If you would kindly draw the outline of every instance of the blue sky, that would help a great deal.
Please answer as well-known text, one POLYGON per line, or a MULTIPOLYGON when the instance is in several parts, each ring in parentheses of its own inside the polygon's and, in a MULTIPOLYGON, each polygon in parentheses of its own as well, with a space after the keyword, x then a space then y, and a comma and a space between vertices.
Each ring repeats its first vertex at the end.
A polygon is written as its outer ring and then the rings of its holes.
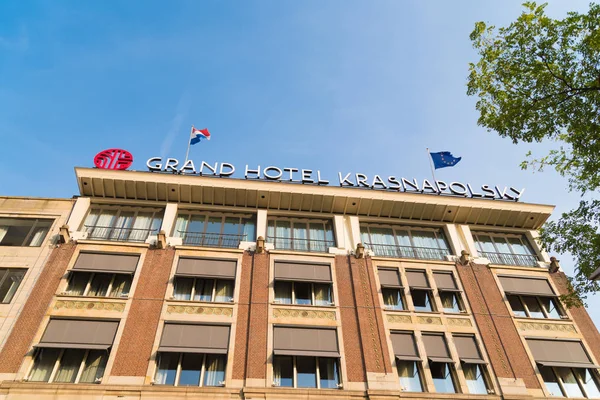
MULTIPOLYGON (((128 149, 135 155, 134 169, 145 170, 145 160, 152 156, 184 157, 190 124, 211 129, 212 140, 192 147, 191 157, 197 161, 227 161, 237 165, 271 165, 318 169, 333 181, 339 171, 424 178, 431 176, 425 148, 448 150, 464 159, 455 167, 438 170, 437 179, 526 188, 522 201, 557 205, 555 216, 576 206, 579 196, 566 191, 566 181, 553 172, 535 173, 518 168, 528 149, 542 156, 548 145, 515 145, 477 126, 475 99, 466 96, 467 63, 476 59, 468 37, 476 20, 504 26, 521 13, 520 1, 352 1, 348 0, 266 1, 8 1, 0 3, 0 135, 2 154, 0 158, 0 195, 69 197, 77 193, 73 166, 93 166, 92 159, 99 150, 115 147, 128 149)), ((588 1, 551 1, 547 13, 560 18, 569 10, 586 10, 588 1)), ((572 259, 562 256, 562 266, 568 273, 573 269, 572 259)), ((600 325, 600 309, 592 307, 593 318, 600 325)), ((588 305, 598 304, 598 296, 588 299, 588 305)))

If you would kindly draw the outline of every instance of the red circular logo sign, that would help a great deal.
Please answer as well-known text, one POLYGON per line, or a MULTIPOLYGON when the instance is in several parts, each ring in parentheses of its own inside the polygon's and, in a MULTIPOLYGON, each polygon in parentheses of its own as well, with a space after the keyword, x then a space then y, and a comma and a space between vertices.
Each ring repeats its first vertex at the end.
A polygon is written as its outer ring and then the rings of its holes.
POLYGON ((120 170, 124 170, 128 168, 132 165, 133 161, 133 157, 131 153, 125 150, 121 149, 108 149, 98 153, 94 159, 94 164, 97 168, 104 169, 120 170))

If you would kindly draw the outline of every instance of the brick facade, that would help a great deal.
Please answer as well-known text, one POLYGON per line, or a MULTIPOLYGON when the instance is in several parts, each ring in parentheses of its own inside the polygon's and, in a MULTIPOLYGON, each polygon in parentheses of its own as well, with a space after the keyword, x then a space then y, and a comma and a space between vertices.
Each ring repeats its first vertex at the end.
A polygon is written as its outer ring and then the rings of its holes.
POLYGON ((156 332, 159 322, 166 291, 170 277, 171 268, 175 254, 175 250, 170 248, 161 250, 157 249, 149 249, 146 255, 137 286, 133 294, 133 298, 128 318, 127 318, 120 343, 116 352, 115 360, 112 370, 112 376, 145 376, 151 355, 156 332))
POLYGON ((52 250, 51 254, 18 318, 12 331, 0 353, 0 373, 17 373, 25 355, 28 351, 46 313, 60 282, 63 277, 68 264, 72 257, 76 247, 74 243, 66 243, 59 246, 52 250))
POLYGON ((235 345, 232 378, 238 380, 244 379, 246 375, 247 359, 247 351, 249 320, 251 280, 254 257, 251 253, 245 252, 242 259, 241 272, 241 278, 239 284, 239 299, 237 315, 237 322, 235 336, 235 345))

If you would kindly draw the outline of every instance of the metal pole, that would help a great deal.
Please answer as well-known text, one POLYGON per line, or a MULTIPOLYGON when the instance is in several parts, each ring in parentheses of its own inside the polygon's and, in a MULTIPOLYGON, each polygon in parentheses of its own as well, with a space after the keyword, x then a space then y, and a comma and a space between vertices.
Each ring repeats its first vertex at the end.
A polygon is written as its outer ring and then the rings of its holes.
POLYGON ((433 178, 434 184, 437 185, 434 170, 435 170, 433 164, 432 159, 431 157, 429 148, 426 148, 428 155, 429 160, 432 174, 433 178))
POLYGON ((188 160, 191 143, 191 137, 193 132, 194 126, 192 125, 191 129, 190 134, 188 137, 188 144, 185 158, 184 165, 184 167, 188 160))

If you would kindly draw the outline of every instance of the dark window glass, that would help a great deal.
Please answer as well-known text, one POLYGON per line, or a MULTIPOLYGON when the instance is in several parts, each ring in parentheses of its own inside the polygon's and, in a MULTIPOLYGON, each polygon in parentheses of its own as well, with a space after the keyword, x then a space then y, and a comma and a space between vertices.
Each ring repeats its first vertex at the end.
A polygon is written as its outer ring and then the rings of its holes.
POLYGON ((588 398, 600 398, 600 390, 597 379, 595 379, 592 370, 590 369, 576 368, 578 369, 574 369, 575 373, 580 380, 586 392, 588 398))
POLYGON ((66 291, 68 295, 75 296, 80 296, 84 294, 87 285, 91 277, 91 273, 86 272, 82 272, 72 271, 67 287, 66 291))
POLYGON ((315 305, 320 306, 328 306, 333 304, 332 292, 332 288, 331 284, 320 284, 314 283, 313 286, 314 289, 315 305))
POLYGON ((422 392, 423 390, 418 367, 418 363, 414 361, 397 360, 397 365, 400 382, 401 390, 409 392, 422 392))
POLYGON ((316 361, 314 357, 305 357, 298 356, 296 359, 297 381, 297 387, 302 388, 317 388, 316 379, 316 361))
POLYGON ((204 379, 203 386, 222 386, 225 379, 225 355, 219 355, 207 354, 206 357, 206 362, 204 379))
POLYGON ((512 295, 508 295, 507 298, 508 300, 514 315, 518 317, 526 317, 527 315, 524 306, 519 297, 520 296, 512 295))
POLYGON ((159 356, 159 363, 155 381, 156 384, 174 385, 175 383, 176 374, 177 366, 179 361, 180 353, 161 353, 159 356))
POLYGON ((440 292, 440 298, 444 312, 453 313, 459 313, 462 309, 458 297, 457 293, 453 292, 440 292))
POLYGON ((215 279, 201 279, 197 278, 196 281, 194 300, 199 301, 203 301, 208 302, 212 301, 213 287, 215 283, 215 279))
POLYGON ((557 319, 561 318, 561 314, 558 307, 557 303, 553 298, 549 297, 540 297, 539 300, 546 311, 548 318, 552 318, 557 319))
POLYGON ((401 290, 388 288, 382 288, 382 294, 385 306, 387 309, 398 310, 404 310, 404 307, 401 290))
POLYGON ((217 280, 216 283, 215 293, 215 297, 214 302, 231 302, 233 298, 233 281, 227 280, 217 280))
POLYGON ((478 364, 463 364, 462 366, 465 377, 470 394, 488 394, 488 389, 485 378, 484 371, 482 366, 478 364))
POLYGON ((529 317, 534 318, 545 318, 545 316, 538 301, 536 297, 523 296, 522 298, 527 308, 529 313, 529 317))
POLYGON ((551 396, 556 396, 565 397, 561 389, 556 376, 554 372, 551 367, 546 367, 540 366, 539 369, 543 380, 545 384, 546 388, 551 396))
POLYGON ((10 303, 20 284, 26 272, 26 269, 0 269, 0 303, 10 303))
POLYGON ((86 360, 85 365, 80 378, 78 382, 85 383, 96 383, 103 377, 108 357, 108 353, 104 350, 89 350, 86 360))
POLYGON ((0 246, 24 246, 37 247, 42 244, 52 224, 53 220, 37 219, 11 218, 0 218, 0 246))
POLYGON ((293 387, 293 357, 289 356, 274 356, 274 385, 282 387, 293 387))
POLYGON ((175 277, 174 286, 174 296, 173 296, 175 300, 179 300, 186 301, 191 299, 191 295, 194 279, 192 278, 175 277))
POLYGON ((419 311, 424 312, 434 311, 431 300, 430 293, 429 291, 425 290, 411 289, 411 295, 415 311, 419 311))
POLYGON ((292 283, 284 281, 275 281, 275 302, 282 304, 292 304, 292 283))
POLYGON ((29 376, 29 381, 38 382, 47 382, 50 378, 52 371, 61 352, 61 349, 47 348, 39 349, 31 372, 29 376))
POLYGON ((567 397, 584 397, 580 387, 571 368, 557 367, 555 370, 559 376, 561 381, 562 381, 563 387, 566 393, 567 397))
POLYGON ((295 304, 302 305, 311 305, 312 303, 311 284, 304 282, 294 282, 295 304))
POLYGON ((89 290, 87 294, 89 296, 101 297, 107 295, 107 291, 113 276, 112 274, 96 273, 92 279, 91 285, 89 290))
POLYGON ((320 389, 324 389, 328 389, 326 388, 334 389, 338 387, 339 381, 338 364, 336 359, 330 358, 319 358, 320 389))
POLYGON ((451 366, 447 363, 441 362, 429 362, 430 369, 435 388, 437 393, 456 393, 456 390, 452 374, 451 366))
POLYGON ((199 386, 202 367, 203 358, 203 354, 188 353, 184 353, 182 357, 181 366, 181 371, 178 386, 199 386))
POLYGON ((111 291, 109 295, 111 297, 126 297, 129 293, 131 284, 132 276, 125 274, 116 274, 114 279, 112 285, 111 291))
POLYGON ((59 363, 59 367, 53 380, 55 382, 70 383, 74 383, 79 369, 83 360, 85 354, 85 350, 81 349, 66 349, 63 354, 61 358, 59 363))

